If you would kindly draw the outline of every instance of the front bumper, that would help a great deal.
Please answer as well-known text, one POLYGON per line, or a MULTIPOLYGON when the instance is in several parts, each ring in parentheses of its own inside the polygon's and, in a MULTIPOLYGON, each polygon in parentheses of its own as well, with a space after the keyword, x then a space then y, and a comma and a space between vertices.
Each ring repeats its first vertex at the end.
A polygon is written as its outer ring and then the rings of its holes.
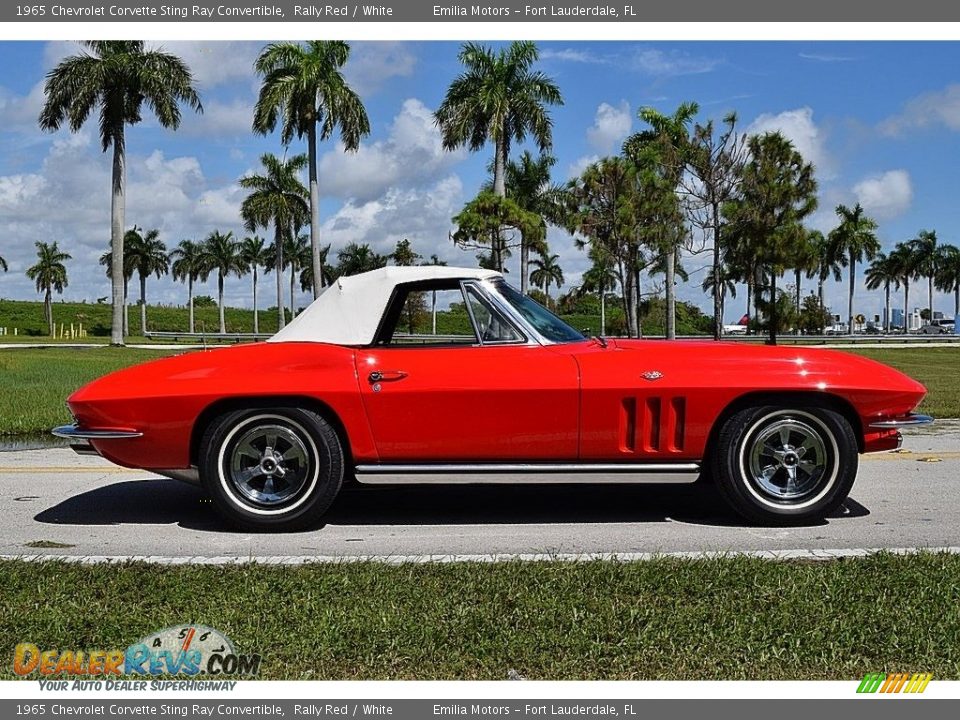
POLYGON ((51 432, 54 436, 70 440, 70 447, 77 453, 83 455, 96 455, 100 454, 89 441, 93 440, 105 440, 137 438, 143 436, 141 432, 132 430, 116 429, 93 429, 83 428, 75 424, 55 427, 51 432))

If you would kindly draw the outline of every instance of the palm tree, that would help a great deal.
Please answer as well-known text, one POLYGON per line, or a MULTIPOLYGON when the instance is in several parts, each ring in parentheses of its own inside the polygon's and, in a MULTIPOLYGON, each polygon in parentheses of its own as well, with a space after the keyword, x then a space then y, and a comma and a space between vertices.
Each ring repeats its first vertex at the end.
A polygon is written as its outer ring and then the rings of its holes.
POLYGON ((826 281, 832 277, 836 281, 840 281, 842 277, 842 268, 846 267, 847 261, 846 256, 836 255, 832 252, 831 241, 819 231, 813 229, 808 236, 815 249, 817 261, 816 277, 818 281, 817 296, 821 310, 825 310, 824 289, 826 281))
POLYGON ((701 285, 703 292, 713 296, 718 295, 720 300, 719 310, 721 321, 724 316, 726 295, 736 298, 736 279, 733 271, 729 265, 723 262, 719 266, 711 265, 707 270, 707 274, 701 285))
POLYGON ((146 280, 151 274, 155 274, 158 279, 169 272, 169 257, 167 253, 166 246, 159 238, 159 229, 152 229, 142 236, 138 235, 137 240, 124 250, 129 253, 131 264, 139 276, 140 290, 140 307, 141 335, 145 336, 147 331, 146 320, 146 280))
POLYGON ((638 114, 641 121, 645 122, 650 128, 628 138, 624 145, 624 151, 638 166, 652 168, 663 190, 655 213, 660 221, 657 236, 652 244, 661 256, 665 281, 666 327, 666 338, 671 340, 676 338, 675 278, 677 257, 681 243, 686 236, 686 230, 680 208, 677 190, 692 152, 689 128, 699 110, 698 104, 693 102, 681 103, 673 115, 665 115, 651 107, 641 108, 638 114))
MULTIPOLYGON (((323 273, 321 278, 320 287, 324 288, 330 285, 334 279, 333 268, 329 263, 328 258, 331 247, 329 244, 320 248, 320 255, 322 271, 323 273)), ((300 283, 301 291, 306 292, 312 291, 313 287, 313 273, 312 262, 309 262, 303 266, 299 277, 300 283)))
MULTIPOLYGON (((444 148, 451 151, 465 145, 472 151, 479 151, 489 142, 494 143, 494 194, 501 198, 506 197, 506 168, 512 142, 522 142, 529 132, 542 154, 547 152, 552 145, 552 121, 545 106, 563 104, 559 87, 543 73, 532 69, 539 56, 535 42, 514 42, 497 52, 486 46, 470 42, 463 45, 457 58, 466 70, 451 83, 443 100, 435 113, 435 122, 441 131, 444 148)), ((502 270, 504 259, 498 243, 494 244, 492 261, 498 270, 502 270)))
POLYGON ((205 239, 203 249, 204 265, 209 268, 210 272, 217 271, 218 281, 219 331, 222 334, 226 332, 224 310, 224 281, 226 277, 232 274, 242 275, 246 269, 239 255, 240 245, 234 238, 231 231, 224 235, 216 229, 205 239))
POLYGON ((307 234, 298 234, 295 238, 290 237, 285 240, 284 256, 285 262, 290 269, 290 301, 291 317, 296 316, 295 293, 295 284, 297 273, 312 264, 312 253, 307 234))
POLYGON ((562 270, 559 264, 559 257, 556 253, 552 255, 545 255, 538 259, 531 260, 531 265, 535 268, 530 276, 531 282, 543 289, 546 296, 548 307, 550 304, 550 297, 549 290, 551 285, 555 285, 558 289, 564 284, 564 278, 562 270))
POLYGON ((72 259, 71 255, 59 250, 58 244, 55 240, 54 243, 34 242, 37 249, 37 263, 26 270, 26 276, 35 282, 37 291, 44 293, 44 309, 50 335, 54 336, 55 330, 52 313, 52 291, 62 294, 68 283, 67 271, 65 263, 72 259))
POLYGON ((265 171, 263 175, 250 175, 239 179, 241 187, 251 191, 241 204, 241 213, 248 231, 255 232, 258 227, 268 227, 272 223, 274 227, 274 245, 281 251, 276 253, 275 262, 278 321, 278 329, 282 329, 285 325, 282 278, 282 272, 285 266, 283 259, 283 239, 291 235, 295 226, 305 226, 309 215, 309 207, 306 200, 307 190, 299 179, 298 174, 308 164, 307 156, 302 153, 284 161, 269 153, 260 156, 265 171))
POLYGON ((960 317, 960 249, 952 245, 944 245, 939 247, 939 256, 937 262, 937 272, 936 281, 938 289, 947 292, 953 292, 955 301, 954 318, 960 317))
POLYGON ((876 236, 877 223, 866 215, 858 202, 852 209, 840 204, 836 208, 836 213, 841 222, 829 235, 833 252, 830 257, 836 258, 841 255, 845 255, 849 264, 848 333, 853 335, 855 326, 854 305, 854 296, 856 284, 856 263, 871 260, 881 248, 876 236))
POLYGON ((196 280, 206 281, 210 271, 209 267, 205 264, 206 260, 203 244, 185 238, 171 253, 170 257, 173 261, 171 267, 173 278, 178 281, 188 281, 189 331, 192 335, 195 331, 193 285, 196 280))
MULTIPOLYGON (((369 121, 361 99, 348 85, 340 70, 349 58, 350 46, 342 41, 314 41, 303 44, 288 42, 271 44, 265 47, 256 61, 255 70, 263 79, 254 114, 253 129, 264 135, 274 130, 282 113, 281 141, 287 146, 295 135, 301 140, 305 134, 308 139, 311 259, 314 277, 322 278, 323 272, 319 241, 319 192, 317 162, 318 125, 320 140, 326 140, 338 132, 345 151, 356 151, 362 138, 370 133, 369 121)), ((314 286, 314 298, 319 294, 319 286, 314 286)))
POLYGON ((185 103, 199 113, 203 110, 189 69, 179 57, 157 50, 145 50, 143 41, 83 41, 86 52, 66 58, 47 74, 44 89, 46 101, 39 117, 40 128, 53 132, 66 123, 72 132, 78 132, 95 108, 99 107, 99 127, 102 151, 113 150, 111 216, 111 268, 113 307, 111 345, 123 345, 125 297, 121 280, 124 274, 125 178, 125 126, 141 122, 144 103, 153 112, 162 127, 177 130, 181 121, 180 103, 185 103))
POLYGON ((928 280, 928 321, 932 322, 933 318, 934 294, 934 285, 939 257, 937 242, 936 231, 921 230, 916 237, 910 241, 914 259, 914 266, 918 276, 928 280))
POLYGON ((239 249, 240 261, 252 275, 253 305, 253 333, 258 335, 259 329, 257 295, 258 279, 258 271, 261 266, 269 267, 269 252, 263 239, 256 235, 244 237, 239 249))
POLYGON ((386 266, 388 258, 373 251, 368 244, 350 243, 338 252, 338 259, 337 276, 348 276, 358 274, 386 266))
POLYGON ((551 183, 551 169, 556 162, 555 157, 545 153, 535 159, 529 151, 525 149, 518 162, 509 161, 506 168, 506 194, 522 209, 542 217, 541 230, 533 238, 521 232, 521 250, 520 254, 521 268, 520 279, 521 291, 524 295, 528 292, 529 257, 531 249, 541 254, 547 251, 545 243, 545 226, 548 222, 557 225, 563 223, 562 206, 559 201, 561 189, 551 183))
POLYGON ((909 299, 910 281, 917 278, 915 254, 909 242, 897 244, 888 257, 893 266, 893 270, 899 282, 904 288, 904 332, 909 332, 910 328, 909 320, 910 316, 909 305, 909 299))
POLYGON ((883 286, 885 295, 883 331, 888 334, 890 330, 891 312, 890 297, 892 284, 899 288, 900 278, 896 257, 879 252, 866 270, 866 287, 871 290, 875 290, 883 286))
MULTIPOLYGON (((131 229, 126 231, 124 235, 122 292, 123 296, 122 303, 123 307, 122 316, 122 332, 124 336, 129 336, 128 298, 129 282, 132 278, 135 271, 133 260, 129 250, 131 244, 142 241, 141 230, 138 226, 134 225, 131 229)), ((113 256, 112 249, 100 256, 99 264, 105 267, 105 275, 112 280, 113 274, 113 256)))
POLYGON ((592 261, 591 267, 582 275, 581 292, 597 292, 600 301, 601 321, 600 333, 601 337, 606 336, 606 294, 616 288, 617 282, 617 277, 614 267, 613 259, 598 245, 591 245, 588 254, 592 261))

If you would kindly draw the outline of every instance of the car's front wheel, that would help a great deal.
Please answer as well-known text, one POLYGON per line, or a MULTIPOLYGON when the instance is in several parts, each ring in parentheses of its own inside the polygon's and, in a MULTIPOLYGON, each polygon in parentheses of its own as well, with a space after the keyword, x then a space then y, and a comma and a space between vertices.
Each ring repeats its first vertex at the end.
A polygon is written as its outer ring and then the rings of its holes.
POLYGON ((840 506, 848 495, 855 479, 858 466, 858 446, 850 423, 839 413, 817 406, 787 408, 771 406, 745 408, 728 418, 721 428, 712 458, 720 491, 734 509, 749 520, 766 524, 797 524, 821 519, 840 506))
POLYGON ((233 411, 216 418, 207 429, 201 441, 199 462, 202 482, 217 508, 238 527, 255 531, 289 531, 305 529, 318 523, 339 492, 344 474, 343 452, 336 432, 326 420, 314 412, 298 408, 276 408, 233 411))

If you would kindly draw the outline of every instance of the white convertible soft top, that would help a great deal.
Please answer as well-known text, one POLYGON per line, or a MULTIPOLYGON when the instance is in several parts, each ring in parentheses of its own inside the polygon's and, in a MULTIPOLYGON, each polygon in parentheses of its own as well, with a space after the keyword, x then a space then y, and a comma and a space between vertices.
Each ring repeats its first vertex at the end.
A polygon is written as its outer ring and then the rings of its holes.
POLYGON ((267 342, 316 342, 343 345, 366 345, 371 344, 395 287, 400 284, 422 281, 453 279, 486 279, 501 276, 497 272, 472 268, 437 266, 417 266, 405 267, 390 266, 353 276, 342 277, 323 290, 319 297, 283 329, 270 338, 267 342))

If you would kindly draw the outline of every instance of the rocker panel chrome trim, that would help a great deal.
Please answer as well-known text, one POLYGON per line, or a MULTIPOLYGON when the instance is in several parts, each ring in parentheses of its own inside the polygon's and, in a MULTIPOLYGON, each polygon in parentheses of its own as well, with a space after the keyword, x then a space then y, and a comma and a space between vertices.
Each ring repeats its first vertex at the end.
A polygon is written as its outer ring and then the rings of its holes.
POLYGON ((418 465, 406 464, 360 465, 355 468, 357 480, 363 484, 526 484, 530 483, 563 484, 621 483, 626 484, 656 483, 685 484, 696 482, 700 473, 700 465, 696 463, 642 464, 516 464, 438 464, 418 465))

